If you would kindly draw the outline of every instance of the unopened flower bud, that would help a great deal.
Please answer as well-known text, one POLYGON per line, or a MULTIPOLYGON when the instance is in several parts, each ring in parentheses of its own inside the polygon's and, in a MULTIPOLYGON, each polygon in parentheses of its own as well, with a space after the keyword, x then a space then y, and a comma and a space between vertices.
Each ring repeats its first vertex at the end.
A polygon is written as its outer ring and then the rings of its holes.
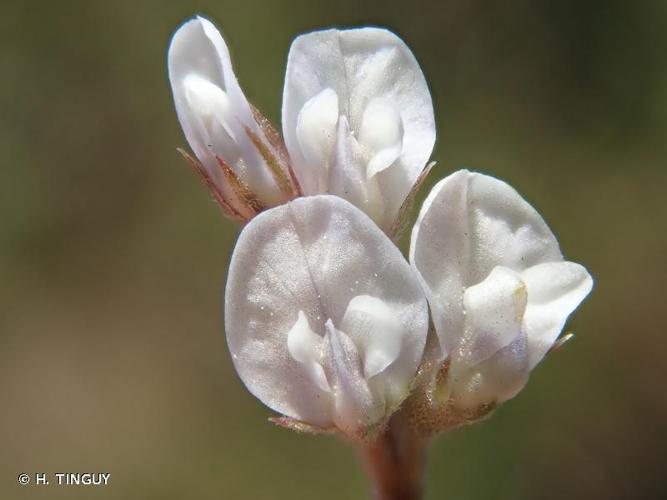
POLYGON ((227 46, 217 29, 206 19, 198 17, 185 23, 174 35, 168 53, 169 76, 179 121, 196 159, 184 154, 195 170, 202 176, 216 200, 231 217, 245 221, 266 208, 278 205, 292 199, 300 194, 298 183, 291 170, 286 152, 278 134, 264 117, 248 102, 239 85, 233 71, 227 46))

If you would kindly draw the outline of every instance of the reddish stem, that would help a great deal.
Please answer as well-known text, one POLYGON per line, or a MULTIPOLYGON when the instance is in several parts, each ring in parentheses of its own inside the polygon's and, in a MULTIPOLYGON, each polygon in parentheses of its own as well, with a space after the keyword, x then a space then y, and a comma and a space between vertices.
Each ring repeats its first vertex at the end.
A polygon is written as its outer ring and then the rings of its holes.
POLYGON ((399 411, 391 420, 385 432, 375 440, 363 446, 362 451, 366 466, 373 481, 375 500, 418 500, 422 498, 423 490, 423 477, 425 461, 425 442, 408 427, 399 411))

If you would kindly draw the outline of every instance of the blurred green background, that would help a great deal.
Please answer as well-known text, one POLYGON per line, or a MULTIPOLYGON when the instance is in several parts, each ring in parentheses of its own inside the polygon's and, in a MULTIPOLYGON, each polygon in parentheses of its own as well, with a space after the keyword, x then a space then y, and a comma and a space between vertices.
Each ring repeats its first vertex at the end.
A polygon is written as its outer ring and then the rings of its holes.
POLYGON ((166 49, 171 33, 181 22, 199 11, 217 22, 230 45, 238 75, 248 97, 278 125, 285 59, 291 38, 304 31, 334 25, 380 24, 397 31, 412 48, 422 65, 433 94, 439 132, 430 184, 463 165, 506 179, 540 210, 559 238, 567 258, 585 264, 597 280, 595 290, 567 327, 578 338, 538 367, 525 390, 487 422, 442 436, 431 449, 427 481, 428 499, 667 498, 665 467, 667 400, 665 396, 667 208, 667 1, 395 1, 92 1, 3 1, 0 22, 0 159, 0 498, 235 499, 366 499, 366 484, 353 451, 332 438, 297 435, 267 423, 271 412, 248 394, 231 367, 222 327, 222 287, 237 227, 223 218, 174 148, 186 145, 177 122, 166 77, 166 49), (111 471, 113 483, 105 488, 17 486, 19 472, 111 471))

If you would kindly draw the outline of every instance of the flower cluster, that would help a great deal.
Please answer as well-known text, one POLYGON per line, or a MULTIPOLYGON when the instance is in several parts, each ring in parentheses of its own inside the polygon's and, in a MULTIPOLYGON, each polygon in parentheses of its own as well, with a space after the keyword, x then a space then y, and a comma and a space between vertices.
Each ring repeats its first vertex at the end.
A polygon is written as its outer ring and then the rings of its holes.
POLYGON ((461 170, 436 183, 422 207, 412 231, 409 262, 391 240, 404 220, 407 206, 427 171, 435 139, 434 113, 426 81, 412 52, 394 33, 376 28, 319 31, 297 37, 289 52, 283 97, 282 137, 248 101, 238 84, 223 37, 208 20, 198 17, 184 24, 174 35, 168 54, 169 75, 178 117, 196 159, 184 153, 227 214, 245 223, 231 259, 225 296, 225 325, 228 344, 237 371, 250 392, 282 416, 277 422, 296 429, 338 432, 362 440, 380 430, 400 407, 417 431, 428 435, 482 417, 499 404, 515 396, 525 384, 531 371, 558 341, 567 318, 592 289, 592 279, 582 266, 564 260, 555 237, 537 212, 512 187, 492 177, 461 170))

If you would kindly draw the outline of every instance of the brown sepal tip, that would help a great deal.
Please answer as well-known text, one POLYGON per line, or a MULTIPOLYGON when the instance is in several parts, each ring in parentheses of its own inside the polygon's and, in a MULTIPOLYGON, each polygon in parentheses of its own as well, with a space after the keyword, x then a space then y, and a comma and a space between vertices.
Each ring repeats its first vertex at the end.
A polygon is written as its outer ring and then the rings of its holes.
POLYGON ((570 332, 557 339, 547 352, 547 354, 551 354, 561 349, 564 345, 570 341, 575 337, 574 333, 570 332))
POLYGON ((186 161, 192 169, 201 179, 218 205, 223 209, 225 215, 237 221, 243 222, 247 219, 231 205, 227 200, 208 172, 199 161, 194 158, 182 148, 177 148, 177 150, 186 161))
POLYGON ((389 230, 388 234, 393 241, 396 242, 400 239, 407 226, 408 215, 414 203, 415 198, 427 177, 436 164, 436 161, 432 161, 426 165, 417 178, 412 188, 406 197, 400 208, 395 221, 389 230))
POLYGON ((316 434, 334 434, 338 432, 336 428, 321 428, 293 418, 283 416, 281 417, 271 417, 267 420, 276 425, 299 433, 316 434))
POLYGON ((250 189, 246 182, 244 182, 228 164, 220 157, 216 155, 216 159, 229 186, 238 199, 248 211, 255 215, 267 208, 264 205, 250 189))

